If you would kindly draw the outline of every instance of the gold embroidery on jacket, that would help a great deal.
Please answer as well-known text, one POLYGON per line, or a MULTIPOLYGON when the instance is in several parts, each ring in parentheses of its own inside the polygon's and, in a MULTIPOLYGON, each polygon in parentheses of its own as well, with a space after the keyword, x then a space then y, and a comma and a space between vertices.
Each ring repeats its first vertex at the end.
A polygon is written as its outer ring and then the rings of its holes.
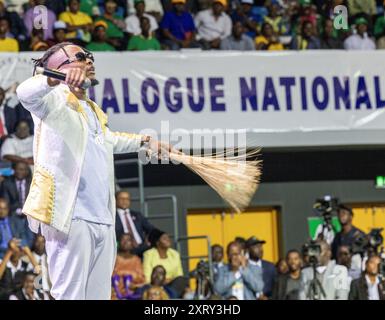
POLYGON ((52 174, 47 170, 38 164, 35 164, 34 171, 29 194, 23 208, 23 212, 40 221, 47 224, 51 224, 53 219, 53 215, 54 199, 55 189, 54 178, 52 174))

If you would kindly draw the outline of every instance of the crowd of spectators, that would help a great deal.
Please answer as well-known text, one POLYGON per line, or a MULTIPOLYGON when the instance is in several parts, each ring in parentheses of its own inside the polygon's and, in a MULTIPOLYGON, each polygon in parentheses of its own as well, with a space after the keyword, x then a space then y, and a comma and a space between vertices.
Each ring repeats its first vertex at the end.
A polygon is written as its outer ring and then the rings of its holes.
POLYGON ((371 50, 385 48, 385 25, 384 4, 383 0, 198 0, 28 0, 0 0, 0 51, 46 51, 50 46, 67 40, 95 51, 178 50, 184 48, 208 50, 208 49, 231 50, 298 50, 321 49, 371 50), (346 24, 342 23, 346 28, 339 29, 334 27, 334 8, 339 5, 345 5, 348 10, 348 20, 346 24))
MULTIPOLYGON (((337 213, 342 229, 332 237, 326 238, 318 234, 315 244, 320 248, 316 264, 309 250, 291 249, 275 264, 264 259, 264 246, 266 242, 254 236, 247 239, 237 237, 227 245, 226 251, 220 244, 214 244, 211 249, 211 264, 203 260, 198 264, 197 269, 187 274, 183 271, 180 253, 174 249, 169 235, 152 224, 139 212, 131 209, 130 193, 120 190, 116 195, 116 215, 115 228, 117 240, 117 256, 111 281, 112 291, 111 300, 165 300, 169 299, 252 300, 306 300, 310 299, 345 300, 385 300, 383 260, 377 252, 368 252, 364 255, 355 256, 353 248, 355 240, 365 234, 353 225, 353 211, 345 206, 340 206, 337 213), (196 281, 196 287, 192 291, 191 284, 196 281), (319 286, 315 287, 315 278, 319 286)), ((3 181, 0 193, 0 299, 25 300, 45 300, 52 299, 49 293, 50 285, 45 249, 45 241, 43 235, 36 235, 29 231, 26 217, 22 215, 20 209, 27 193, 30 176, 30 167, 24 162, 16 162, 14 174, 3 181), (25 187, 17 188, 24 183, 25 187)))

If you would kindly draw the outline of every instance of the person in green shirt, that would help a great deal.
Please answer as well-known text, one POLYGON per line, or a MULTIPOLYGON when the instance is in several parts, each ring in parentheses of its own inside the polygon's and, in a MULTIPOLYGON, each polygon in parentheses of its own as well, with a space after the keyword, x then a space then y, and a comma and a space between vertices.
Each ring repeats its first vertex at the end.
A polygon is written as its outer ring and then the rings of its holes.
POLYGON ((101 13, 100 12, 98 5, 98 0, 81 0, 80 3, 80 11, 85 13, 91 17, 97 16, 101 13))
POLYGON ((87 50, 94 51, 116 51, 116 49, 105 40, 107 40, 106 31, 108 29, 107 24, 103 21, 99 21, 95 23, 94 28, 93 37, 93 41, 86 46, 87 50))
POLYGON ((116 14, 117 4, 115 0, 105 0, 105 11, 104 15, 95 19, 97 21, 102 21, 106 22, 108 26, 107 33, 108 38, 110 43, 116 48, 120 48, 124 37, 124 32, 123 32, 126 28, 126 24, 122 18, 116 14))
POLYGON ((140 35, 134 36, 131 37, 128 44, 127 50, 132 51, 157 50, 161 50, 161 47, 159 41, 151 35, 150 28, 150 21, 147 17, 143 16, 140 19, 140 25, 142 32, 140 35))

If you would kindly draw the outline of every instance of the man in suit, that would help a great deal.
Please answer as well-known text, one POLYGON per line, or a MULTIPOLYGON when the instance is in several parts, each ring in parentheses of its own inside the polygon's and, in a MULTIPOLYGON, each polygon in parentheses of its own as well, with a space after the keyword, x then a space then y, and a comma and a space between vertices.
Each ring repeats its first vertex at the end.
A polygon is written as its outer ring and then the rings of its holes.
POLYGON ((236 242, 230 242, 227 248, 227 252, 229 263, 226 265, 219 268, 217 279, 215 282, 214 287, 215 291, 226 299, 234 296, 239 300, 256 300, 257 295, 262 292, 263 288, 262 271, 261 269, 251 264, 242 253, 241 246, 236 242))
POLYGON ((28 195, 31 182, 31 174, 29 166, 25 163, 21 162, 18 162, 13 165, 14 175, 6 179, 3 184, 3 195, 10 205, 10 209, 11 215, 15 214, 20 215, 22 214, 21 210, 28 195))
POLYGON ((316 275, 312 266, 302 269, 302 281, 300 293, 300 300, 347 300, 349 292, 349 282, 348 271, 346 267, 338 264, 333 260, 331 260, 331 249, 329 244, 325 241, 318 241, 321 251, 318 259, 318 263, 316 269, 316 275), (309 289, 315 276, 319 281, 322 286, 322 290, 318 287, 316 294, 309 289))
POLYGON ((349 294, 349 300, 385 300, 385 287, 384 282, 379 275, 379 267, 381 262, 381 258, 376 255, 373 255, 368 258, 366 262, 366 266, 365 271, 361 276, 361 277, 352 281, 349 294))
POLYGON ((20 245, 23 249, 25 248, 29 248, 29 245, 32 244, 33 238, 33 233, 31 238, 31 233, 28 228, 26 220, 22 220, 17 217, 13 216, 9 217, 9 209, 8 204, 6 200, 0 197, 0 260, 8 249, 8 244, 10 240, 15 239, 20 239, 20 245))
MULTIPOLYGON (((13 92, 13 88, 11 86, 11 93, 6 96, 6 91, 1 86, 0 89, 0 143, 9 135, 15 132, 16 125, 20 120, 24 120, 28 121, 30 125, 34 123, 33 122, 30 113, 20 104, 16 96, 13 92)), ((33 126, 32 128, 32 134, 33 132, 33 126)))
POLYGON ((263 293, 264 297, 271 298, 272 294, 274 283, 277 273, 276 269, 273 263, 262 259, 263 257, 263 245, 267 242, 254 237, 255 236, 249 238, 246 242, 246 248, 248 252, 249 258, 249 263, 258 267, 262 269, 263 280, 264 284, 263 293))
POLYGON ((130 210, 131 202, 131 197, 129 192, 119 191, 116 195, 116 207, 117 207, 115 228, 116 234, 117 239, 119 239, 123 233, 127 233, 131 234, 134 242, 134 248, 133 252, 135 255, 142 256, 144 251, 145 251, 151 247, 147 243, 147 237, 154 227, 139 211, 130 210))

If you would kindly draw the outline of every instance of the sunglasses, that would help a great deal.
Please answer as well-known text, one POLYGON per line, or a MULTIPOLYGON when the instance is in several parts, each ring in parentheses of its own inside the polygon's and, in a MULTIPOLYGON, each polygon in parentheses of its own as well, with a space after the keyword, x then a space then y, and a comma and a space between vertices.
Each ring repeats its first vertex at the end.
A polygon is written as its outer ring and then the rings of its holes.
POLYGON ((60 69, 63 65, 72 64, 70 63, 81 61, 79 62, 84 62, 88 59, 89 59, 94 62, 94 58, 91 52, 87 51, 83 52, 78 52, 75 54, 75 58, 71 59, 66 51, 63 46, 63 48, 61 48, 65 54, 68 58, 68 59, 59 65, 56 69, 60 69))

